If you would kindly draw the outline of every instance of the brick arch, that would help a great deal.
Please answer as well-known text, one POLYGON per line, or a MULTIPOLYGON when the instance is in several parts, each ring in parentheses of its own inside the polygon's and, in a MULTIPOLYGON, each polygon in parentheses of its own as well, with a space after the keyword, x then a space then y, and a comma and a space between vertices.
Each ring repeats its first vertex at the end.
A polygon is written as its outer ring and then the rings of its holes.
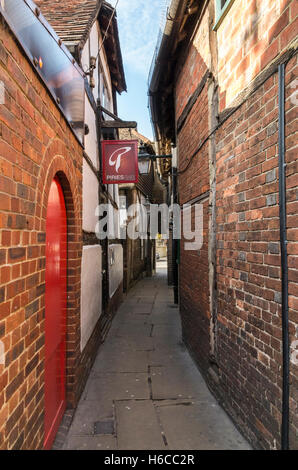
MULTIPOLYGON (((81 183, 80 176, 77 177, 76 170, 69 150, 60 140, 55 140, 48 148, 44 155, 40 169, 36 195, 35 220, 35 229, 45 242, 46 220, 48 198, 51 184, 55 176, 58 178, 63 190, 66 208, 67 218, 67 238, 68 242, 67 255, 67 321, 66 344, 66 393, 67 405, 73 407, 76 405, 76 366, 78 362, 80 350, 79 346, 80 342, 80 288, 82 245, 82 222, 81 183)), ((44 247, 43 255, 45 256, 45 243, 44 247)))

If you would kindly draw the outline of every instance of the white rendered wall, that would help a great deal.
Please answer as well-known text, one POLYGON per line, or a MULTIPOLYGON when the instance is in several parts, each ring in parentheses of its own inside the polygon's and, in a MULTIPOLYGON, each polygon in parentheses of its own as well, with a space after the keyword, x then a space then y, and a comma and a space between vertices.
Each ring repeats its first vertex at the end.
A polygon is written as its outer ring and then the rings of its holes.
POLYGON ((110 298, 112 298, 123 279, 123 249, 122 245, 117 244, 109 245, 109 292, 110 298))
POLYGON ((83 163, 83 231, 95 233, 95 230, 98 219, 95 214, 99 201, 99 184, 97 179, 95 175, 92 171, 87 163, 84 158, 83 163))
MULTIPOLYGON (((99 48, 99 37, 98 26, 98 22, 96 21, 91 29, 89 37, 90 43, 90 56, 97 57, 99 48)), ((96 69, 94 71, 95 87, 93 90, 93 94, 96 102, 98 98, 99 82, 99 63, 97 59, 96 65, 96 69)))
MULTIPOLYGON (((88 39, 83 49, 81 59, 82 67, 84 71, 88 71, 90 64, 90 55, 96 57, 98 56, 98 52, 100 48, 99 57, 96 63, 96 69, 94 70, 95 88, 93 88, 93 94, 96 102, 98 97, 99 87, 99 70, 101 69, 103 72, 103 77, 104 81, 109 93, 110 100, 110 104, 108 107, 109 111, 113 112, 112 91, 112 86, 110 73, 105 52, 104 47, 101 47, 102 39, 101 32, 99 31, 98 22, 95 22, 92 28, 88 39)), ((100 96, 101 102, 103 98, 100 96)))
POLYGON ((85 72, 89 69, 90 62, 89 49, 89 39, 88 39, 85 44, 82 51, 81 58, 81 63, 82 67, 85 72))
POLYGON ((96 120, 96 116, 92 107, 90 103, 87 94, 85 97, 85 122, 89 128, 89 134, 85 136, 85 151, 89 157, 93 164, 98 171, 99 168, 98 142, 97 137, 96 120))
POLYGON ((101 246, 98 245, 94 246, 83 246, 81 279, 81 352, 84 349, 97 323, 102 312, 102 251, 101 246))
MULTIPOLYGON (((112 89, 111 78, 109 70, 106 56, 105 52, 104 47, 101 47, 100 53, 99 55, 101 67, 102 68, 106 84, 107 87, 109 92, 110 98, 112 97, 112 89)), ((112 99, 111 100, 109 110, 109 111, 113 112, 113 108, 112 99)), ((102 41, 102 37, 100 31, 99 33, 99 42, 101 45, 102 41)))

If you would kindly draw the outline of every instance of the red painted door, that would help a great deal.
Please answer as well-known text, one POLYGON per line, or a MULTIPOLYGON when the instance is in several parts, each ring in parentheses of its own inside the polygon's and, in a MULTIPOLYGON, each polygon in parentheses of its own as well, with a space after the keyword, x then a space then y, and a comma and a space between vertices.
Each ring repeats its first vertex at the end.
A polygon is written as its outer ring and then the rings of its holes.
POLYGON ((44 449, 50 449, 52 445, 65 409, 66 404, 65 393, 65 362, 66 320, 66 291, 67 225, 66 212, 63 192, 59 181, 55 178, 52 183, 50 190, 47 210, 46 229, 46 267, 45 316, 45 434, 44 449))

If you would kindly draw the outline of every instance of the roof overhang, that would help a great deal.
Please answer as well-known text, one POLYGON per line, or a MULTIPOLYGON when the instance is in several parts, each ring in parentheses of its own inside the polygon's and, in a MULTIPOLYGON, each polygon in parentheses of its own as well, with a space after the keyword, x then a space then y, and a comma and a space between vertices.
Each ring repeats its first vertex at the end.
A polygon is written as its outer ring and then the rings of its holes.
POLYGON ((149 104, 152 123, 156 141, 164 146, 166 141, 169 146, 171 142, 175 144, 175 127, 174 84, 178 61, 183 52, 189 43, 189 39, 194 29, 202 1, 198 4, 198 0, 172 0, 168 10, 166 24, 162 35, 154 56, 149 78, 149 104))
POLYGON ((111 75, 112 84, 118 93, 126 91, 126 84, 121 51, 118 29, 117 18, 115 10, 108 2, 101 0, 58 0, 54 2, 50 0, 35 0, 35 2, 40 8, 43 14, 66 46, 79 63, 82 52, 94 23, 98 20, 103 37, 105 37, 104 46, 111 75))
POLYGON ((105 35, 105 39, 104 46, 111 75, 113 85, 119 94, 127 90, 120 43, 117 18, 115 10, 111 5, 106 2, 103 2, 99 14, 99 22, 103 37, 105 35))

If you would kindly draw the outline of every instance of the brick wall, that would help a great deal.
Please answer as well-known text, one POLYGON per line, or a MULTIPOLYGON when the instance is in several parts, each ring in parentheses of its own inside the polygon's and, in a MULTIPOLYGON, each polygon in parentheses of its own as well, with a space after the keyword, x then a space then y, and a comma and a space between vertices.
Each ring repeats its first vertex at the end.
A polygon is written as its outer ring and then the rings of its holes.
POLYGON ((220 111, 231 104, 236 95, 245 87, 282 51, 296 38, 298 25, 297 17, 297 2, 289 0, 235 0, 228 14, 224 19, 217 32, 218 56, 218 80, 220 88, 220 111))
MULTIPOLYGON (((214 6, 210 1, 186 56, 181 57, 175 91, 179 162, 179 191, 180 205, 193 200, 204 204, 204 244, 199 252, 188 252, 183 249, 184 240, 181 241, 180 277, 180 304, 184 340, 214 392, 254 446, 267 449, 280 448, 282 359, 280 243, 278 193, 278 81, 277 66, 260 81, 260 74, 293 44, 294 20, 297 10, 295 1, 263 2, 236 0, 217 32, 213 32, 214 6), (214 215, 216 243, 213 247, 209 226, 214 215), (209 137, 212 119, 218 123, 218 129, 209 137), (216 250, 215 271, 213 275, 212 253, 216 250), (212 276, 216 292, 213 296, 210 281, 212 276), (216 95, 219 102, 218 110, 214 104, 216 95), (209 185, 215 175, 216 185, 209 185), (254 18, 256 29, 250 26, 254 18), (264 41, 260 41, 259 33, 263 34, 264 41), (211 72, 204 82, 206 71, 211 72), (206 23, 211 27, 206 32, 206 23)), ((297 135, 297 94, 297 59, 295 54, 286 65, 286 128, 288 257, 289 269, 290 343, 297 339, 297 153, 295 146, 297 135)), ((292 361, 290 383, 290 447, 297 450, 297 366, 292 361)))
MULTIPOLYGON (((203 370, 207 371, 209 367, 210 343, 210 313, 209 290, 208 234, 208 222, 209 216, 208 197, 203 204, 203 221, 204 229, 203 244, 201 250, 186 250, 185 240, 181 240, 180 247, 179 284, 180 304, 180 309, 183 339, 191 352, 193 354, 203 370)), ((193 213, 192 219, 195 219, 193 213)))
POLYGON ((0 22, 0 79, 5 83, 5 104, 0 106, 0 235, 1 242, 0 257, 0 338, 5 348, 5 364, 0 366, 0 449, 32 449, 41 448, 43 444, 44 394, 44 358, 45 274, 45 236, 47 199, 53 176, 58 175, 64 192, 68 223, 67 362, 66 366, 67 402, 70 407, 76 403, 78 383, 81 379, 76 367, 80 359, 80 264, 82 245, 81 212, 82 150, 69 127, 8 29, 0 22))
MULTIPOLYGON (((277 446, 281 420, 281 372, 282 358, 280 246, 278 192, 278 99, 278 76, 274 73, 223 126, 217 134, 217 202, 218 246, 217 259, 218 303, 218 323, 217 348, 223 392, 233 406, 233 411, 250 431, 261 446, 267 448, 277 446)), ((293 105, 289 99, 290 81, 297 73, 296 57, 289 62, 286 69, 287 81, 287 153, 288 223, 290 279, 289 293, 291 342, 295 337, 295 321, 297 322, 296 286, 294 269, 295 263, 295 228, 298 220, 294 210, 296 199, 293 188, 297 181, 297 166, 293 140, 294 118, 293 105)), ((297 381, 292 364, 291 394, 291 446, 297 449, 297 398, 297 381)))

